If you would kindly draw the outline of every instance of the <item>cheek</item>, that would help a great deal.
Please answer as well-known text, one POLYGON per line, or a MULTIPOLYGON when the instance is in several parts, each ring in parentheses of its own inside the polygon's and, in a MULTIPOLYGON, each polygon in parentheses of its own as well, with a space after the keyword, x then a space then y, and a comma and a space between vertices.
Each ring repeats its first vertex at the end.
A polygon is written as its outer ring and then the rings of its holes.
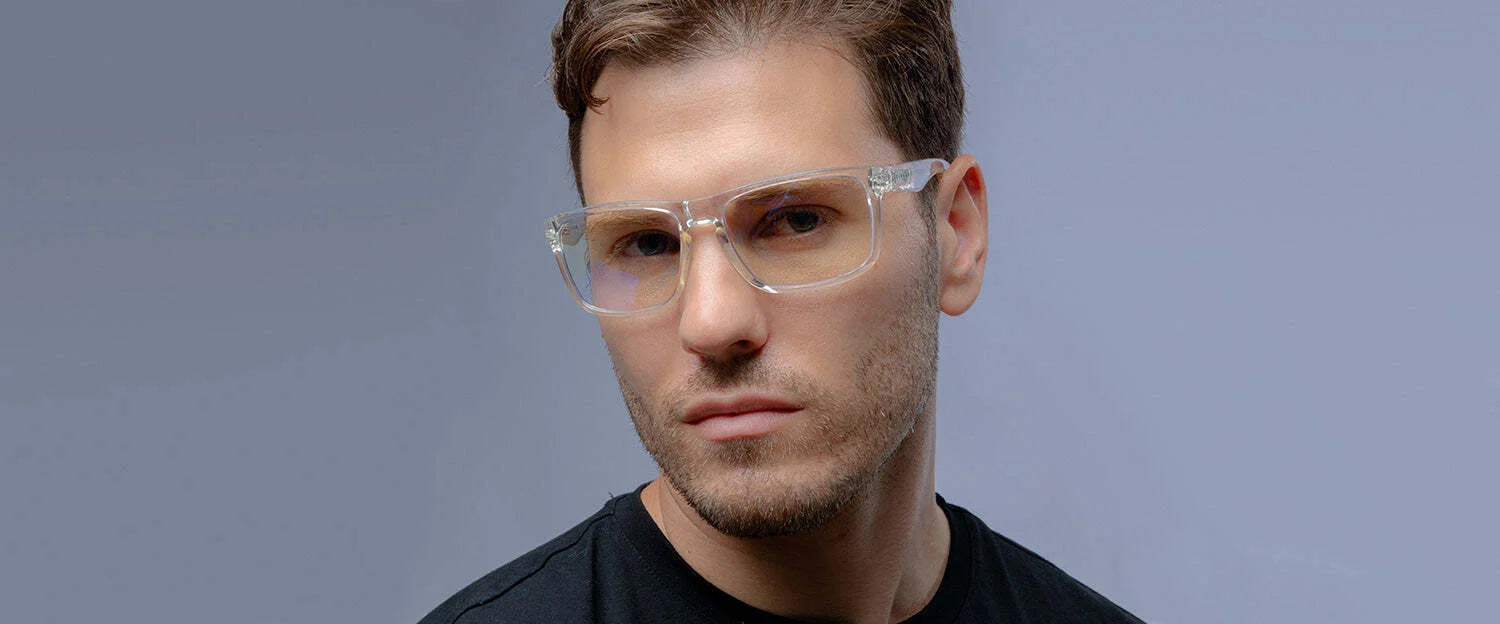
POLYGON ((800 318, 817 318, 817 333, 808 340, 808 345, 816 345, 820 352, 839 357, 842 366, 853 367, 863 358, 891 343, 903 343, 913 339, 909 334, 913 320, 936 314, 936 308, 925 311, 921 291, 929 286, 931 269, 925 256, 927 240, 925 227, 918 221, 914 231, 908 228, 888 228, 880 258, 865 273, 818 299, 818 305, 800 312, 800 318))
POLYGON ((601 335, 616 373, 635 390, 648 396, 655 385, 659 384, 672 365, 674 350, 681 351, 674 325, 656 319, 646 318, 629 318, 625 319, 600 319, 601 335))
POLYGON ((874 345, 891 340, 889 327, 904 313, 902 289, 909 288, 907 269, 882 262, 850 281, 825 290, 815 290, 803 294, 787 295, 772 316, 772 340, 781 348, 767 354, 773 359, 792 364, 794 368, 803 369, 825 384, 840 378, 839 373, 855 368, 874 345))

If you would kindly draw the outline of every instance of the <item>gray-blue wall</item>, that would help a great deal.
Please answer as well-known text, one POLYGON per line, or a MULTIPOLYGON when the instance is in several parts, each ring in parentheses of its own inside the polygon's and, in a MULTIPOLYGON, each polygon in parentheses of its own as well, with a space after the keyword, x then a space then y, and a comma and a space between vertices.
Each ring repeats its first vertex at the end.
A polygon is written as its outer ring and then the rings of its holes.
MULTIPOLYGON (((0 547, 0 609, 6 622, 411 622, 462 585, 564 529, 654 472, 630 429, 591 317, 573 307, 540 236, 543 217, 573 206, 561 118, 545 84, 553 3, 142 0, 137 2, 0 2, 0 547)), ((1500 193, 1500 11, 1494 3, 1313 0, 1302 2, 969 2, 956 10, 971 96, 967 142, 991 180, 992 254, 985 292, 970 314, 945 321, 940 381, 939 490, 1131 609, 1156 622, 1470 622, 1489 610, 1500 569, 1495 441, 1500 434, 1500 193)))

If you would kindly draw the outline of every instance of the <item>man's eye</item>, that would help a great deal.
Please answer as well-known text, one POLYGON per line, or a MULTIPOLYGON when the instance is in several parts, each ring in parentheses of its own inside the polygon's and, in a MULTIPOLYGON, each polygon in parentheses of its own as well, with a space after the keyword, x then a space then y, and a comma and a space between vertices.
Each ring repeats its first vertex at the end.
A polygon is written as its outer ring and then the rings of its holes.
POLYGON ((658 231, 646 231, 632 234, 622 239, 617 245, 620 254, 628 256, 654 256, 677 252, 679 244, 677 238, 669 233, 658 231))
POLYGON ((786 224, 791 230, 801 233, 809 231, 818 226, 821 222, 821 217, 810 211, 797 211, 786 214, 785 219, 786 224))
POLYGON ((756 230, 756 236, 761 237, 773 237, 808 233, 824 225, 828 218, 819 207, 799 206, 778 209, 766 215, 756 230))

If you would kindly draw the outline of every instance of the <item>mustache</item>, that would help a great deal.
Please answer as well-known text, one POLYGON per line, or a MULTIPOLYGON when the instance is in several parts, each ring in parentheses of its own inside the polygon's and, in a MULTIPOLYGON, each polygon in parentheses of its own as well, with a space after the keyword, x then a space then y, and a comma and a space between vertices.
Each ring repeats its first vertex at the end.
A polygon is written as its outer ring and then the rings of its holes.
POLYGON ((740 356, 709 360, 700 360, 700 365, 683 385, 685 390, 709 391, 714 390, 724 390, 738 386, 769 382, 777 375, 766 361, 755 354, 748 354, 740 356))

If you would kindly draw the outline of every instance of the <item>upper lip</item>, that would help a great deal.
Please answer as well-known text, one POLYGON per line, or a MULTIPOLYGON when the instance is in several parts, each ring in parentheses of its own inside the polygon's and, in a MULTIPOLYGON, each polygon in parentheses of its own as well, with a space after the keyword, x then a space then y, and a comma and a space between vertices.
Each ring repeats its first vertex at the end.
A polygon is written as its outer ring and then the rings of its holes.
POLYGON ((692 424, 711 417, 766 411, 795 411, 801 409, 799 405, 775 396, 758 394, 742 394, 726 397, 715 397, 700 399, 690 404, 684 414, 683 423, 692 424))

